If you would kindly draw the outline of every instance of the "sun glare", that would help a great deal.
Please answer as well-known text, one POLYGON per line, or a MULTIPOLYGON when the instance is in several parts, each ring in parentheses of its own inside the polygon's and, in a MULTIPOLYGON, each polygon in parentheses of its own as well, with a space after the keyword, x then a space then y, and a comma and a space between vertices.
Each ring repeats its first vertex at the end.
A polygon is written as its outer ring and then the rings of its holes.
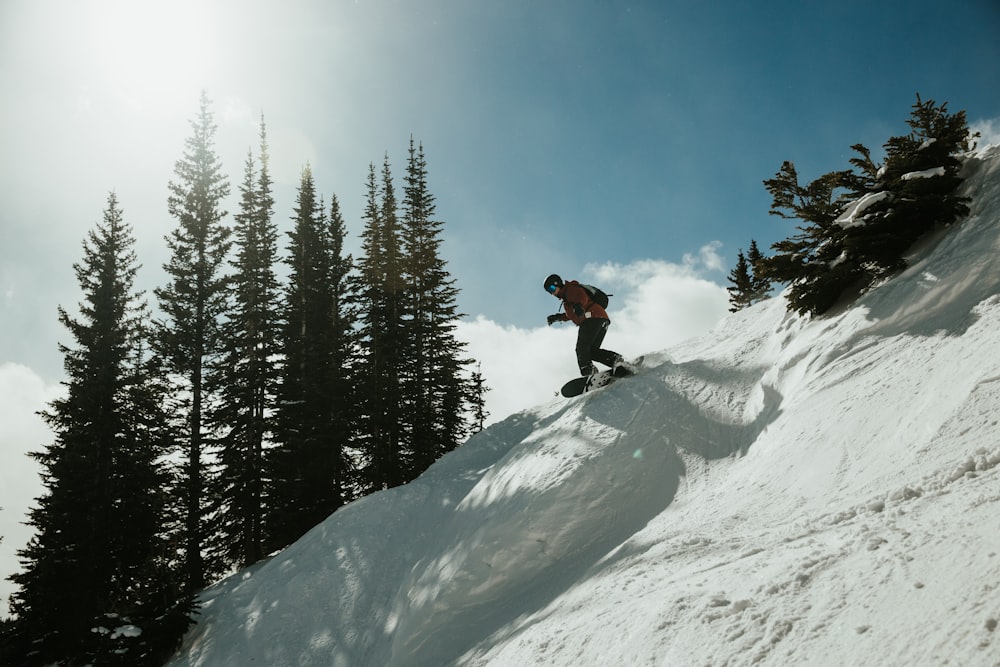
POLYGON ((210 86, 219 66, 217 55, 221 45, 209 3, 186 0, 157 3, 131 0, 104 0, 89 3, 86 29, 90 44, 96 78, 106 84, 104 92, 129 109, 146 111, 182 103, 189 106, 200 90, 210 86))

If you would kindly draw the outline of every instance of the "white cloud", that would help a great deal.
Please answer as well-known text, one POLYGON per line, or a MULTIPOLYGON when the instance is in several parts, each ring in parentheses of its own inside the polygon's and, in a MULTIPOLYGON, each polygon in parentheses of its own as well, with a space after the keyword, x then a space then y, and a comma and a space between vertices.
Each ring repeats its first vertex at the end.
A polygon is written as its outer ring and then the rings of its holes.
MULTIPOLYGON (((609 311, 612 322, 603 347, 619 352, 628 358, 664 349, 708 330, 728 313, 728 291, 705 276, 724 269, 724 262, 717 252, 720 243, 714 242, 705 246, 696 254, 685 255, 682 265, 656 260, 643 260, 627 264, 588 265, 578 278, 599 285, 612 296, 609 311)), ((459 325, 457 335, 467 342, 470 355, 481 363, 482 373, 491 390, 486 397, 491 423, 523 409, 555 398, 561 385, 577 373, 575 354, 576 327, 567 323, 528 329, 501 325, 482 316, 459 325)), ((541 322, 548 313, 538 313, 541 322)))
POLYGON ((51 438, 51 432, 36 412, 44 409, 63 390, 57 385, 48 385, 30 369, 20 364, 4 363, 0 365, 0 442, 3 448, 3 464, 0 468, 0 536, 3 540, 0 544, 0 616, 7 616, 7 600, 15 586, 5 578, 19 569, 16 552, 26 545, 32 533, 31 529, 23 525, 27 511, 42 491, 38 465, 27 456, 28 452, 40 450, 51 438))
MULTIPOLYGON (((270 154, 270 167, 271 175, 275 182, 289 184, 296 187, 301 183, 302 170, 306 164, 316 167, 320 159, 318 149, 302 131, 291 127, 278 125, 273 130, 268 126, 268 146, 270 154)), ((257 149, 255 144, 254 149, 256 155, 257 149)), ((270 123, 265 116, 265 122, 270 123)))
POLYGON ((491 390, 486 396, 487 408, 491 414, 490 423, 497 421, 513 413, 553 398, 562 384, 577 372, 573 349, 575 342, 575 332, 567 325, 529 329, 501 325, 481 316, 474 320, 458 323, 457 336, 468 343, 468 353, 480 363, 483 376, 491 390))

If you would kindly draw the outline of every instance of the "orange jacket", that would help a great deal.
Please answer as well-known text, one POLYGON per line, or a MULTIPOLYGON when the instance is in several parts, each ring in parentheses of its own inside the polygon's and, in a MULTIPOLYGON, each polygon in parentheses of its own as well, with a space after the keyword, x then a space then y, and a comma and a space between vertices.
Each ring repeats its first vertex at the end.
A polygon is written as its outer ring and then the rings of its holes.
POLYGON ((578 326, 586 319, 594 318, 601 319, 610 319, 605 309, 591 299, 588 292, 577 281, 573 280, 565 283, 556 295, 563 300, 563 307, 565 311, 562 319, 574 322, 578 326), (581 307, 584 314, 580 316, 575 313, 577 304, 581 307))

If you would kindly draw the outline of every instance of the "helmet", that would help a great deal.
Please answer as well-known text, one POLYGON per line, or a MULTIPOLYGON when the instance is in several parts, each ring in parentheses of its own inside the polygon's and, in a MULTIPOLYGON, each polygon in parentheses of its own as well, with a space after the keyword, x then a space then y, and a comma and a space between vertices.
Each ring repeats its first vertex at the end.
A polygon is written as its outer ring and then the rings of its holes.
POLYGON ((562 287, 564 283, 560 276, 556 274, 550 274, 545 280, 543 284, 544 289, 550 294, 554 293, 557 289, 562 287))

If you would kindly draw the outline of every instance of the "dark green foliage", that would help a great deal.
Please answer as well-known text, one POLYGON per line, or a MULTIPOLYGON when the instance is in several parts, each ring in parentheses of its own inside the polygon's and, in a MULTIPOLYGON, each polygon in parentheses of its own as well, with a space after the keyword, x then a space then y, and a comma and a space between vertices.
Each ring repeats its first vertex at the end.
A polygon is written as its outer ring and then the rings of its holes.
POLYGON ((45 491, 30 512, 29 522, 37 532, 20 554, 23 571, 10 577, 20 588, 12 597, 12 611, 17 615, 6 648, 15 659, 6 664, 159 664, 187 626, 186 609, 178 609, 173 601, 181 597, 174 585, 167 545, 159 531, 164 512, 166 476, 158 461, 170 442, 165 428, 160 387, 144 359, 148 315, 141 294, 132 290, 137 267, 133 238, 112 193, 102 223, 84 244, 84 260, 74 267, 84 296, 77 319, 60 307, 59 318, 71 334, 74 344, 60 348, 64 355, 67 395, 54 401, 43 416, 55 434, 55 442, 32 456, 40 463, 45 491))
POLYGON ((861 267, 844 261, 844 245, 847 231, 836 221, 846 201, 845 194, 837 195, 844 182, 846 172, 831 172, 804 186, 799 185, 794 165, 787 161, 774 179, 764 182, 773 198, 771 214, 787 218, 798 218, 806 224, 798 227, 799 234, 772 245, 774 254, 760 262, 759 276, 773 282, 789 282, 790 286, 787 294, 789 308, 801 312, 824 313, 839 297, 845 287, 857 281, 861 274, 861 267))
POLYGON ((918 96, 909 122, 911 134, 891 138, 885 143, 886 161, 881 167, 872 160, 869 149, 859 144, 852 147, 858 155, 850 160, 854 170, 829 173, 802 187, 793 164, 786 161, 775 177, 764 182, 773 199, 770 213, 786 218, 796 218, 804 222, 798 234, 773 245, 774 255, 761 261, 759 275, 769 280, 788 283, 789 308, 802 313, 822 314, 844 297, 862 290, 906 267, 905 253, 927 232, 949 225, 968 212, 965 199, 955 193, 961 181, 959 154, 969 149, 970 136, 963 112, 948 114, 946 105, 936 106, 933 100, 924 101, 918 96))
POLYGON ((19 633, 14 619, 0 617, 0 665, 14 665, 19 658, 15 654, 19 649, 18 645, 23 642, 22 636, 27 634, 23 632, 19 633))
POLYGON ((230 229, 222 224, 221 202, 230 191, 213 148, 215 127, 207 96, 202 94, 200 113, 192 122, 193 135, 186 141, 184 157, 174 166, 177 179, 169 184, 168 210, 179 224, 166 240, 172 256, 164 268, 169 278, 168 286, 155 291, 166 319, 159 326, 155 343, 167 376, 174 385, 171 404, 179 437, 182 462, 177 471, 177 490, 188 590, 199 590, 206 582, 206 564, 204 559, 210 507, 207 491, 209 472, 204 459, 214 442, 214 435, 209 428, 211 408, 216 407, 220 382, 219 366, 224 350, 222 322, 228 306, 228 279, 223 272, 230 245, 230 229))
POLYGON ((458 446, 468 433, 467 415, 475 389, 464 367, 469 362, 462 355, 464 346, 455 337, 457 289, 447 273, 440 252, 442 223, 434 219, 434 199, 428 189, 426 162, 423 152, 411 139, 402 206, 398 212, 388 159, 384 163, 379 181, 373 165, 370 169, 363 241, 364 255, 359 262, 358 281, 361 420, 360 434, 363 490, 370 491, 393 487, 414 479, 439 457, 458 446))
POLYGON ((490 414, 485 408, 485 394, 491 389, 486 384, 478 363, 477 368, 471 375, 471 383, 472 391, 470 398, 471 428, 476 432, 483 430, 485 425, 485 420, 490 414))
POLYGON ((738 252, 738 259, 736 267, 730 272, 729 279, 732 285, 726 289, 730 292, 730 312, 735 312, 759 302, 768 298, 771 285, 769 280, 758 273, 765 264, 765 259, 760 252, 755 240, 752 240, 747 255, 743 253, 742 248, 738 252))
POLYGON ((365 225, 362 235, 363 256, 359 259, 356 296, 359 309, 359 392, 360 406, 359 443, 362 455, 362 488, 366 492, 398 486, 408 481, 404 433, 405 396, 401 382, 403 355, 406 347, 403 300, 405 296, 400 235, 390 168, 387 156, 382 169, 381 189, 373 164, 369 169, 366 206, 363 215, 365 225))
POLYGON ((918 96, 911 118, 907 121, 912 130, 909 134, 890 138, 884 146, 886 153, 885 163, 870 191, 887 193, 884 198, 865 210, 864 223, 850 228, 846 247, 856 263, 864 264, 872 273, 872 281, 906 268, 904 253, 921 237, 937 228, 947 226, 968 213, 967 199, 959 196, 956 191, 962 180, 958 174, 962 165, 956 155, 969 150, 970 137, 964 111, 953 115, 947 114, 946 103, 937 108, 933 100, 924 101, 918 96))
POLYGON ((212 416, 220 435, 219 474, 215 490, 220 499, 218 538, 224 562, 247 566, 263 557, 264 533, 265 443, 269 430, 278 377, 277 358, 280 351, 280 308, 282 294, 274 269, 277 259, 277 229, 272 219, 274 202, 270 175, 265 127, 261 120, 259 172, 251 153, 247 159, 241 191, 240 210, 234 217, 236 257, 232 264, 234 271, 231 284, 231 315, 223 326, 224 358, 219 406, 212 416))
POLYGON ((444 454, 456 448, 467 435, 464 411, 470 388, 461 371, 469 361, 463 358, 464 345, 453 336, 458 318, 456 302, 458 291, 448 273, 440 252, 442 223, 434 219, 434 196, 428 191, 426 162, 422 146, 417 147, 411 137, 402 206, 401 230, 405 260, 403 271, 406 303, 405 340, 408 348, 403 356, 403 372, 408 386, 405 393, 410 409, 409 448, 412 452, 406 477, 412 480, 444 454))
POLYGON ((733 284, 726 289, 730 294, 729 298, 730 304, 729 312, 735 312, 751 305, 750 296, 753 289, 753 280, 749 264, 741 248, 738 253, 736 268, 731 271, 728 279, 733 284))
POLYGON ((760 251, 755 240, 751 240, 746 258, 749 264, 750 272, 752 277, 750 303, 756 303, 770 298, 770 294, 772 285, 770 280, 765 276, 762 270, 767 260, 760 251))
POLYGON ((272 546, 283 546, 295 540, 353 497, 354 481, 350 450, 354 446, 355 406, 351 359, 354 317, 347 305, 347 278, 353 260, 343 255, 345 225, 335 196, 327 219, 317 195, 310 168, 303 169, 287 257, 291 270, 287 292, 283 336, 283 360, 277 408, 276 447, 270 453, 270 466, 273 476, 270 497, 269 535, 272 546))

